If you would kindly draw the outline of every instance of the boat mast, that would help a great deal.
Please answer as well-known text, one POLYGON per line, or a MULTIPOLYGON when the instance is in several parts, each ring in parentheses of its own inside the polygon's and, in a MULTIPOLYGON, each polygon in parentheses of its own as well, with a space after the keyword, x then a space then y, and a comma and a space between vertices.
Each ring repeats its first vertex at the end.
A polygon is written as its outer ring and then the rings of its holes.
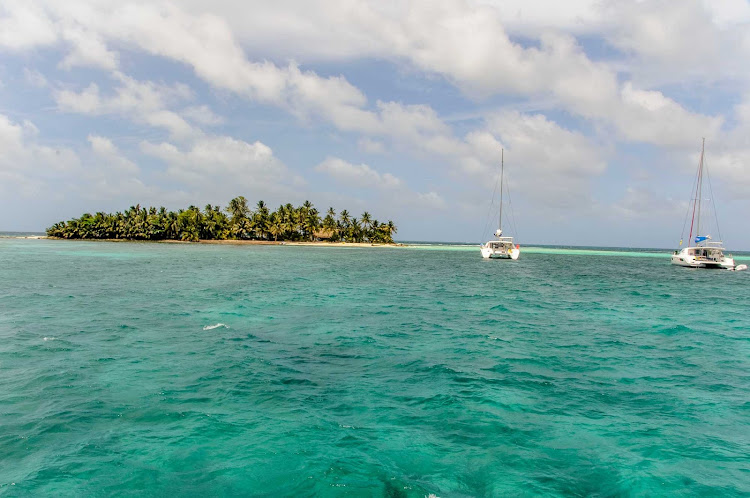
POLYGON ((501 149, 501 180, 500 184, 501 190, 500 197, 499 218, 499 222, 498 229, 502 232, 502 220, 503 198, 503 188, 504 166, 504 149, 501 149))
POLYGON ((705 142, 705 138, 703 138, 702 150, 699 163, 699 167, 695 189, 695 196, 693 200, 693 214, 692 214, 690 231, 688 241, 688 246, 693 242, 693 230, 696 219, 695 221, 696 209, 698 212, 698 221, 696 229, 696 237, 700 235, 700 208, 702 192, 702 179, 705 142))
POLYGON ((701 213, 702 191, 702 181, 704 165, 704 160, 705 138, 703 138, 702 149, 699 168, 698 190, 697 209, 697 218, 696 235, 697 237, 701 236, 701 213))

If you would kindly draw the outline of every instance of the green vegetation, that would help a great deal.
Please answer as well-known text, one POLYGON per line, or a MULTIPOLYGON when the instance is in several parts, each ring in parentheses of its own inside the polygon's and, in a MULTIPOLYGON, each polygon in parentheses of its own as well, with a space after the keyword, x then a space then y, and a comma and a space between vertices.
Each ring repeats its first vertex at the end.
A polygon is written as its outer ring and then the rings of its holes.
POLYGON ((359 219, 352 217, 345 209, 337 215, 331 207, 322 219, 319 213, 308 200, 298 208, 286 203, 272 213, 261 199, 257 204, 255 210, 251 210, 245 198, 241 196, 231 200, 224 213, 219 206, 207 205, 203 211, 194 206, 175 212, 162 208, 132 206, 123 213, 108 214, 100 212, 93 215, 86 213, 79 218, 55 224, 46 231, 48 236, 71 239, 180 240, 184 241, 213 240, 253 240, 312 241, 324 239, 334 241, 384 243, 393 243, 392 236, 397 230, 392 221, 381 223, 371 217, 368 212, 364 212, 359 219))

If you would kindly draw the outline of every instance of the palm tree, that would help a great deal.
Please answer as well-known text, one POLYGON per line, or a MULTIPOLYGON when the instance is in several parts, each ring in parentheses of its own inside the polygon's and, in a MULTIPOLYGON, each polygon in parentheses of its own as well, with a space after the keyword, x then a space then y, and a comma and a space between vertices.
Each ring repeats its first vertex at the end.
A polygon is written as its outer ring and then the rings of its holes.
POLYGON ((177 239, 180 231, 180 226, 179 217, 178 213, 170 212, 167 217, 166 228, 165 232, 168 239, 177 239))
POLYGON ((251 220, 247 218, 243 218, 240 222, 236 224, 232 224, 230 232, 233 238, 240 239, 245 239, 252 238, 252 234, 254 229, 253 224, 251 220))
POLYGON ((359 222, 356 218, 352 218, 348 228, 347 233, 348 237, 351 242, 362 242, 362 229, 359 222))
POLYGON ((360 220, 362 227, 364 233, 363 234, 368 240, 371 238, 370 229, 372 225, 372 221, 371 216, 366 210, 362 215, 360 220))
POLYGON ((351 217, 347 210, 342 210, 337 221, 334 208, 329 208, 323 221, 310 201, 306 201, 297 209, 290 203, 280 205, 277 211, 271 213, 263 200, 259 201, 255 213, 251 212, 244 197, 240 196, 231 200, 227 209, 223 210, 217 205, 207 204, 202 210, 193 205, 184 210, 169 211, 164 207, 142 207, 138 203, 124 211, 111 214, 100 212, 95 214, 85 213, 78 218, 56 223, 47 229, 48 236, 73 239, 80 238, 102 239, 106 238, 148 240, 175 239, 194 241, 199 239, 254 238, 267 239, 270 235, 276 240, 314 240, 322 228, 327 232, 326 236, 334 240, 392 242, 392 235, 397 230, 392 221, 380 224, 365 210, 360 221, 351 217))
POLYGON ((187 241, 198 241, 200 237, 200 229, 201 223, 200 216, 200 212, 197 207, 191 206, 186 210, 180 212, 178 216, 179 220, 179 231, 178 235, 180 240, 187 241))
POLYGON ((393 240, 392 235, 397 232, 397 229, 393 222, 394 221, 389 220, 387 223, 387 240, 389 243, 393 243, 393 240))
POLYGON ((338 226, 335 219, 336 213, 332 207, 329 207, 325 218, 322 223, 322 227, 325 231, 329 233, 329 238, 332 240, 338 240, 338 226))
POLYGON ((315 237, 315 232, 320 228, 321 224, 320 218, 316 209, 313 208, 308 211, 307 216, 303 222, 303 227, 305 235, 309 238, 310 241, 313 241, 315 237))
POLYGON ((231 200, 228 205, 226 209, 227 212, 232 215, 233 221, 249 216, 250 210, 247 203, 247 199, 243 196, 238 196, 231 200))
POLYGON ((253 224, 255 232, 257 238, 264 239, 267 231, 268 220, 269 214, 268 209, 264 201, 260 200, 257 204, 255 213, 253 217, 253 224))
POLYGON ((282 233, 283 229, 282 230, 282 225, 279 214, 278 212, 273 212, 270 217, 268 227, 268 232, 274 237, 274 241, 277 241, 278 235, 282 233))
POLYGON ((339 215, 339 219, 343 227, 348 227, 350 220, 350 216, 347 210, 342 210, 339 215))

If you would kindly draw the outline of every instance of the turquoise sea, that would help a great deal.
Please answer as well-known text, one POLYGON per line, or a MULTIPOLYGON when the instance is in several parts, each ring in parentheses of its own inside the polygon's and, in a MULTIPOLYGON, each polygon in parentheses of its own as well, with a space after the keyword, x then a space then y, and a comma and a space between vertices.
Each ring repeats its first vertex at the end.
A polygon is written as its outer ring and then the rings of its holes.
POLYGON ((670 266, 669 252, 526 248, 518 262, 481 260, 477 247, 433 246, 389 248, 194 245, 3 239, 0 249, 0 496, 383 496, 390 497, 541 496, 748 496, 750 492, 750 272, 692 270, 670 266))

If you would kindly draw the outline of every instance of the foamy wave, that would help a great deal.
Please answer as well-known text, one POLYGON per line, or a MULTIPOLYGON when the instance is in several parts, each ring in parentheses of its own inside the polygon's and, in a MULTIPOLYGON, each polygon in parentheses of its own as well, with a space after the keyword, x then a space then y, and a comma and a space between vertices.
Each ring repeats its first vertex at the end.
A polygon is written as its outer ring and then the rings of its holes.
POLYGON ((215 329, 221 327, 225 328, 229 328, 229 326, 225 324, 221 323, 218 323, 214 325, 208 325, 203 327, 203 330, 210 330, 215 329))
POLYGON ((57 339, 54 337, 44 337, 43 340, 46 341, 52 341, 57 339))

